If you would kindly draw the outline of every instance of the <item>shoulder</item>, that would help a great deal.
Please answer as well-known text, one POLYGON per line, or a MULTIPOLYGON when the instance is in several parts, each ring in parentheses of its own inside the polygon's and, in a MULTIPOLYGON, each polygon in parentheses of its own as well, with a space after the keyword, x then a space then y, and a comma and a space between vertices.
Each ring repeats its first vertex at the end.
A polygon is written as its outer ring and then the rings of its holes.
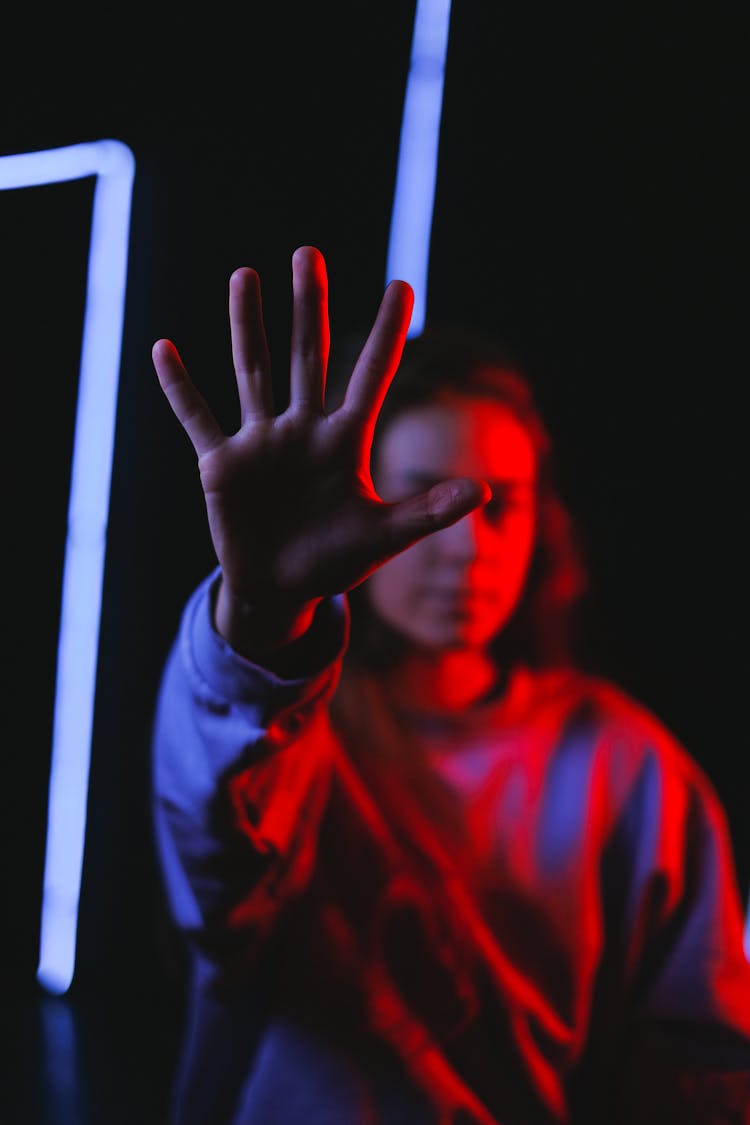
POLYGON ((680 791, 716 806, 718 799, 712 783, 705 772, 681 740, 651 708, 609 679, 574 668, 560 671, 536 674, 533 693, 560 716, 561 738, 556 750, 568 745, 574 753, 587 757, 590 770, 609 779, 607 786, 613 795, 623 796, 637 785, 658 790, 664 800, 667 791, 680 791))

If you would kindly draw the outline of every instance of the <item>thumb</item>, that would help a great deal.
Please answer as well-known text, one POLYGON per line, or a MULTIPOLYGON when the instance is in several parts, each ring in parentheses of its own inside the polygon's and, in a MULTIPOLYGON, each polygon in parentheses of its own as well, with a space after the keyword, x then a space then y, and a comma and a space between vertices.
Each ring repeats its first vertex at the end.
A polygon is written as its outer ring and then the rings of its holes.
POLYGON ((394 551, 401 551, 423 537, 450 525, 477 508, 484 505, 491 497, 491 489, 486 482, 472 478, 456 478, 436 484, 421 494, 390 506, 389 519, 394 551))

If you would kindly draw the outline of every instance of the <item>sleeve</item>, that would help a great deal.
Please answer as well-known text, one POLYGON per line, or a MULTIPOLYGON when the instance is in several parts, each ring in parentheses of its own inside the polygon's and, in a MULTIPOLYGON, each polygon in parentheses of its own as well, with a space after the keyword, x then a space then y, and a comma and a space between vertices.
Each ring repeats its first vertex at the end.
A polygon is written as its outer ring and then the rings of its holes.
POLYGON ((621 1102, 622 1122, 631 1125, 674 1121, 685 1125, 750 1125, 750 965, 744 945, 743 916, 727 819, 718 797, 700 768, 680 754, 667 754, 663 759, 655 755, 645 764, 627 813, 633 875, 627 907, 628 914, 630 985, 634 1017, 624 1056, 626 1062, 621 1102))
POLYGON ((237 655, 213 629, 212 598, 219 576, 216 570, 195 591, 185 608, 176 639, 166 661, 156 703, 152 745, 152 776, 156 846, 169 906, 176 924, 203 953, 221 958, 240 946, 245 951, 265 935, 281 902, 306 884, 314 862, 316 835, 328 792, 332 745, 326 704, 336 685, 348 628, 348 611, 344 597, 323 601, 304 640, 308 674, 287 681, 237 655))

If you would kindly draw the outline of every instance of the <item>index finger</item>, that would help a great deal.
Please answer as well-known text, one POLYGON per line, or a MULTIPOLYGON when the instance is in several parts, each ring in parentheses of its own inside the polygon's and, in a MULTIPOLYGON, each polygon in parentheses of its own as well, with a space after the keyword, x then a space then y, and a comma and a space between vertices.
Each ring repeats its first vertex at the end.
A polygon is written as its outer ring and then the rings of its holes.
POLYGON ((343 404, 345 409, 360 416, 372 429, 401 358, 414 304, 414 295, 411 286, 404 281, 394 280, 389 283, 382 298, 375 321, 357 361, 348 385, 343 404))

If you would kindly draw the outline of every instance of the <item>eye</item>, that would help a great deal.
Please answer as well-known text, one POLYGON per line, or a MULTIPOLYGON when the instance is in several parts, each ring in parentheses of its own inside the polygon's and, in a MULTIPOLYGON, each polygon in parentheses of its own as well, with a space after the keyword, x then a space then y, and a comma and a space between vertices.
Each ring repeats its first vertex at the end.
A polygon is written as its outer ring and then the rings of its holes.
POLYGON ((483 507, 482 512, 487 523, 493 526, 497 525, 500 521, 505 513, 508 506, 507 496, 501 491, 495 489, 490 499, 483 507))
POLYGON ((529 490, 519 486, 509 485, 505 486, 495 485, 492 490, 492 496, 482 510, 486 521, 491 526, 497 526, 510 513, 528 507, 533 501, 529 490))

